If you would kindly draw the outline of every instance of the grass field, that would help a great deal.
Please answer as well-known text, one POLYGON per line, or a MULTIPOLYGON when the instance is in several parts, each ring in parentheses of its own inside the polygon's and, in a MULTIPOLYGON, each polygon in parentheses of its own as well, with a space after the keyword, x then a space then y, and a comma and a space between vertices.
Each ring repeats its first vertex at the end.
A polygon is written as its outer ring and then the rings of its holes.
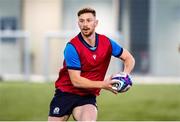
MULTIPOLYGON (((98 109, 99 111, 98 120, 114 120, 118 121, 123 120, 136 120, 140 121, 143 120, 152 121, 156 121, 160 120, 163 121, 167 121, 180 120, 180 85, 134 85, 127 93, 115 95, 105 91, 104 90, 97 100, 98 102, 98 109)), ((11 120, 21 121, 42 120, 47 120, 48 111, 49 107, 49 103, 53 95, 54 91, 54 87, 53 83, 36 83, 14 82, 0 82, 0 121, 11 120)))

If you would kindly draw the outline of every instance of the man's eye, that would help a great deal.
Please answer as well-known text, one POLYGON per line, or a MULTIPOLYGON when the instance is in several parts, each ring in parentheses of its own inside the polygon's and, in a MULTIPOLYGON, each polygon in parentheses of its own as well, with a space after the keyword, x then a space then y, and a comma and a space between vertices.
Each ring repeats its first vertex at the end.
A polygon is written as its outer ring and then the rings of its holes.
POLYGON ((81 23, 85 21, 83 20, 79 20, 80 23, 81 21, 81 23))
POLYGON ((89 19, 86 21, 90 22, 93 20, 89 19))

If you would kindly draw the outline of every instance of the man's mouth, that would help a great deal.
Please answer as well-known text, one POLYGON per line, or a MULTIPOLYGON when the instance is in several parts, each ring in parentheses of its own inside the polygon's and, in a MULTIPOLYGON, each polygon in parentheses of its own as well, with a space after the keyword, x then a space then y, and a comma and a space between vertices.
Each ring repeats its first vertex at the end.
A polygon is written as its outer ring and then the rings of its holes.
POLYGON ((88 28, 83 28, 84 31, 91 30, 88 28))

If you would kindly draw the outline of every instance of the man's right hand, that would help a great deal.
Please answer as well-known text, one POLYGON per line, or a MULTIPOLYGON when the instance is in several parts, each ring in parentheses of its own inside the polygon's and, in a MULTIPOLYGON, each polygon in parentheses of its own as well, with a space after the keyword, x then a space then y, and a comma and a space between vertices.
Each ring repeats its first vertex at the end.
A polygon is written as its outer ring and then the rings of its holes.
POLYGON ((110 80, 112 79, 112 76, 109 77, 102 82, 104 82, 104 86, 103 89, 110 91, 115 94, 119 94, 118 93, 115 89, 112 88, 114 83, 117 83, 117 81, 112 80, 114 81, 110 80))

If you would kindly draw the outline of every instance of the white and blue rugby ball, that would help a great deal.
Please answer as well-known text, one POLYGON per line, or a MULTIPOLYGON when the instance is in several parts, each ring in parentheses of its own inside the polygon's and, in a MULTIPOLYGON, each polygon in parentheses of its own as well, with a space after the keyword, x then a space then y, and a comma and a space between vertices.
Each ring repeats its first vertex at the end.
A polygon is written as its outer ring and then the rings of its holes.
POLYGON ((124 73, 117 73, 119 74, 115 74, 112 78, 112 81, 117 81, 117 82, 113 84, 112 89, 113 89, 119 92, 124 92, 128 90, 132 85, 132 81, 129 75, 128 75, 124 73))

